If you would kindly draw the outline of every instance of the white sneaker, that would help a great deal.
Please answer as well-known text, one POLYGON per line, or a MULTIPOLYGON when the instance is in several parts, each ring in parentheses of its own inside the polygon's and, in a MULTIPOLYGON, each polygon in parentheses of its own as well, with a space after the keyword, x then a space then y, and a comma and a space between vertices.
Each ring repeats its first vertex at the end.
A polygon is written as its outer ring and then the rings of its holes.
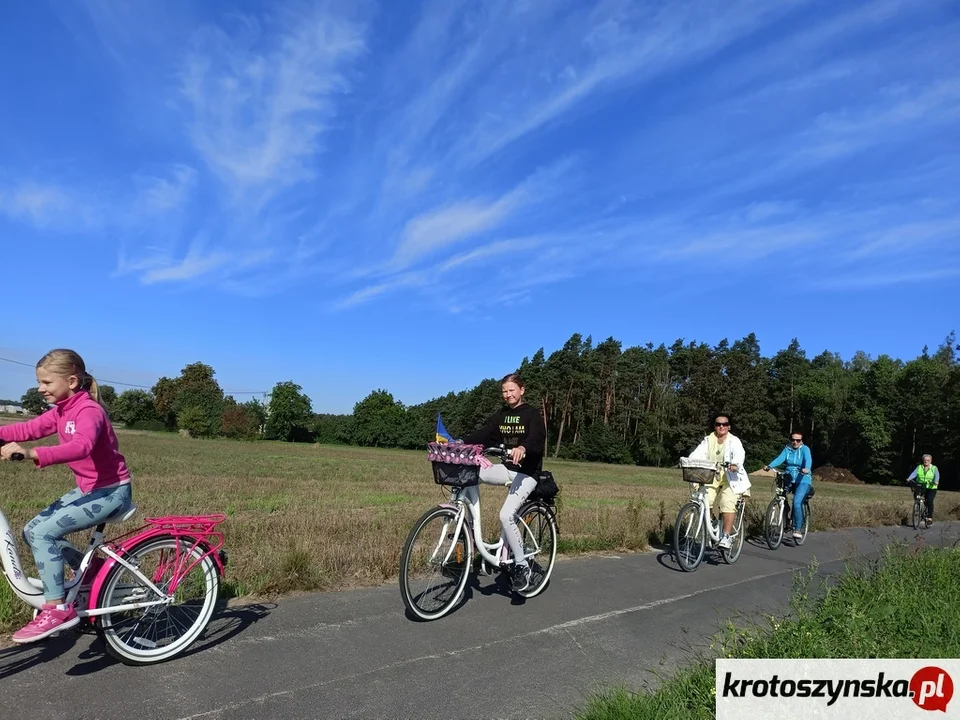
POLYGON ((730 536, 726 534, 723 534, 720 539, 718 543, 718 547, 722 549, 730 549, 732 546, 732 540, 730 536))

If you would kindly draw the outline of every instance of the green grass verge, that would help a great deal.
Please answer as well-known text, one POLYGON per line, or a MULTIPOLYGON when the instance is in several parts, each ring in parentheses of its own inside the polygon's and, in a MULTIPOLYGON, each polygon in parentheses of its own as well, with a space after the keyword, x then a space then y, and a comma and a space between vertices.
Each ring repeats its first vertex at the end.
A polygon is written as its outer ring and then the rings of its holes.
MULTIPOLYGON (((727 627, 715 644, 723 657, 750 659, 767 658, 870 658, 960 657, 960 605, 950 599, 960 597, 960 549, 910 548, 902 544, 888 547, 877 561, 852 563, 814 598, 811 590, 816 566, 798 576, 792 599, 792 616, 745 628, 727 627)), ((699 658, 664 682, 658 689, 648 692, 616 688, 593 698, 576 716, 581 720, 638 720, 666 718, 713 718, 715 714, 715 675, 713 658, 699 658)))

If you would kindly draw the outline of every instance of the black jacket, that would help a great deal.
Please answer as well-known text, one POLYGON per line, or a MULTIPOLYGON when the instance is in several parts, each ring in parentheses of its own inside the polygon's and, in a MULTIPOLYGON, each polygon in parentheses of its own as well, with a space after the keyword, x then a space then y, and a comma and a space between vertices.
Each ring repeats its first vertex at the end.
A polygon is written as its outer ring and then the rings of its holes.
POLYGON ((540 410, 524 403, 514 408, 507 408, 490 416, 482 427, 463 438, 465 443, 474 444, 481 444, 487 447, 496 446, 502 443, 507 449, 524 446, 526 453, 519 466, 509 462, 504 462, 508 469, 521 472, 536 478, 542 467, 542 463, 545 452, 545 432, 543 420, 540 410))

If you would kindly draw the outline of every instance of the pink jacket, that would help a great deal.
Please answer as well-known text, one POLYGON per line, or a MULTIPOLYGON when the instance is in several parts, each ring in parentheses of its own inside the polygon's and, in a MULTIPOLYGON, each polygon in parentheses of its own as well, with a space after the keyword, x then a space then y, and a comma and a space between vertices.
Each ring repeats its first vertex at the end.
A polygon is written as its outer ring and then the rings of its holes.
POLYGON ((45 413, 29 421, 0 427, 0 440, 7 442, 27 442, 58 434, 60 445, 35 447, 38 458, 36 464, 38 468, 65 463, 74 472, 78 486, 85 494, 94 489, 130 481, 130 473, 123 456, 119 451, 117 438, 105 410, 83 390, 57 404, 45 413))

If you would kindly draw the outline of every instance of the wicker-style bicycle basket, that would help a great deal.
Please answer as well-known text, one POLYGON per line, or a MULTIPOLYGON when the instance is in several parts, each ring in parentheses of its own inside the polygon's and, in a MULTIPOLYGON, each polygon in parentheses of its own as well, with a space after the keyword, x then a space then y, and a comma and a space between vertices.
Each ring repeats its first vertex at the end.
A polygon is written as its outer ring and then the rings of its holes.
POLYGON ((690 483, 708 484, 713 482, 715 478, 717 468, 716 463, 708 460, 692 459, 685 457, 681 457, 680 462, 683 481, 690 483))
POLYGON ((483 446, 454 443, 442 443, 430 442, 428 446, 428 458, 432 463, 434 479, 437 484, 458 488, 473 486, 479 484, 479 477, 483 446))

